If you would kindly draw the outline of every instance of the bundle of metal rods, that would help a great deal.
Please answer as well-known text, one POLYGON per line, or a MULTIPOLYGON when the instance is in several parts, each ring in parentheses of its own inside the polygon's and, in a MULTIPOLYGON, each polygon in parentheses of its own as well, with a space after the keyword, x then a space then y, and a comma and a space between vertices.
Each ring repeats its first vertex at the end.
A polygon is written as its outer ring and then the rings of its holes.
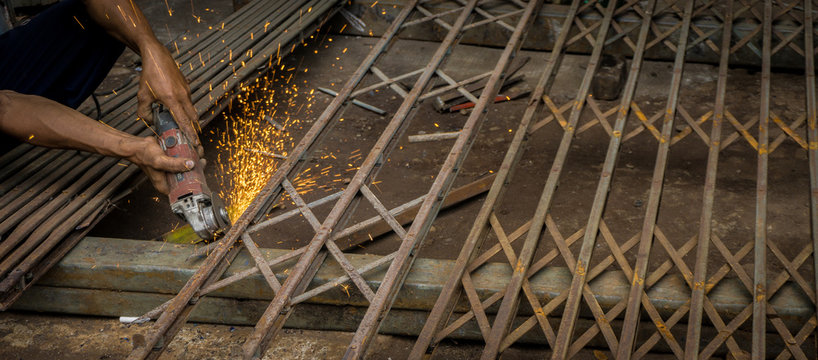
MULTIPOLYGON (((20 294, 64 256, 110 208, 110 204, 129 191, 130 180, 139 172, 138 167, 123 160, 70 150, 55 150, 23 144, 0 158, 0 270, 0 310, 6 310, 20 294)), ((299 1, 271 0, 255 0, 225 19, 220 25, 190 41, 187 49, 175 50, 174 56, 184 75, 190 80, 191 96, 202 126, 214 118, 229 100, 230 96, 248 80, 264 72, 269 65, 292 50, 292 44, 302 41, 335 11, 338 1, 303 0, 299 1)), ((153 132, 135 117, 137 82, 133 82, 117 93, 101 100, 102 121, 115 128, 139 136, 148 136, 153 132)))

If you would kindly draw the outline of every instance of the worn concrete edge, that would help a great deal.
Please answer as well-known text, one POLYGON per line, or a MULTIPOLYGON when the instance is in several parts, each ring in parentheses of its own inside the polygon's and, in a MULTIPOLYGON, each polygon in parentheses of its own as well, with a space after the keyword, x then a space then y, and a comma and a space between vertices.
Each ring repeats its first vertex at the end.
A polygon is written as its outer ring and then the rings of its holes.
MULTIPOLYGON (((346 8, 363 20, 367 27, 362 33, 350 26, 343 27, 343 35, 381 36, 386 28, 391 24, 394 17, 406 4, 406 0, 354 0, 346 8)), ((525 50, 545 50, 550 51, 561 30, 569 5, 544 4, 522 47, 525 50)), ((465 32, 460 42, 461 44, 501 47, 507 42, 507 35, 499 25, 494 24, 476 27, 465 32)), ((404 29, 398 34, 398 38, 415 40, 440 41, 447 31, 431 21, 404 29)), ((760 36, 749 41, 756 51, 746 46, 739 48, 731 57, 731 65, 761 66, 760 50, 761 44, 760 36)), ((804 69, 804 57, 787 47, 773 55, 775 67, 781 68, 804 69)), ((685 59, 689 62, 699 62, 717 64, 720 56, 703 42, 699 42, 688 51, 685 59)), ((721 35, 721 23, 709 16, 698 16, 693 19, 693 24, 707 34, 712 42, 719 43, 721 35)), ((746 15, 741 19, 737 19, 733 26, 734 34, 740 38, 752 33, 759 24, 750 15, 746 15)), ((660 44, 648 49, 645 59, 673 61, 676 50, 660 44)), ((641 17, 629 12, 616 16, 616 21, 623 28, 633 32, 641 21, 641 17)), ((680 19, 670 14, 662 14, 654 20, 658 31, 664 33, 677 25, 680 19)), ((500 1, 481 5, 484 9, 499 15, 520 9, 506 2, 500 1)), ((782 21, 774 24, 774 31, 788 38, 795 31, 800 31, 798 25, 782 21)), ((605 46, 605 53, 632 54, 633 50, 621 40, 605 46)), ((572 53, 589 54, 593 48, 587 41, 579 41, 568 47, 567 51, 572 53)), ((438 13, 455 9, 456 4, 443 2, 423 5, 431 12, 438 13)), ((342 16, 336 15, 330 23, 331 29, 340 30, 346 23, 342 16)), ((583 21, 598 21, 601 17, 598 13, 580 14, 583 21)), ((793 43, 803 43, 803 34, 793 37, 793 43)), ((670 34, 669 40, 676 44, 678 33, 670 34)), ((443 20, 449 20, 444 15, 443 20)), ((577 32, 575 26, 573 32, 577 32)))
MULTIPOLYGON (((170 294, 70 288, 36 285, 26 292, 15 306, 16 310, 99 316, 137 316, 170 299, 170 294)), ((365 312, 365 308, 353 306, 339 306, 306 303, 297 306, 285 324, 287 328, 333 331, 355 331, 365 312)), ((253 326, 269 304, 267 300, 253 300, 217 297, 205 297, 191 313, 190 321, 196 323, 208 323, 253 326)), ((384 320, 379 330, 379 334, 416 337, 419 333, 428 315, 427 311, 399 309, 392 309, 384 320)), ((470 321, 449 335, 448 339, 483 341, 481 333, 474 321, 470 321)), ((547 345, 546 339, 541 330, 535 328, 522 336, 517 343, 547 345)), ((771 334, 767 338, 767 353, 773 357, 786 349, 781 337, 771 334)), ((739 330, 731 335, 737 342, 745 344, 753 341, 750 331, 739 330)), ((639 338, 645 339, 655 332, 655 327, 644 321, 639 328, 639 338)), ((702 332, 702 346, 719 333, 713 327, 703 327, 702 332)), ((577 323, 577 331, 584 332, 595 325, 594 321, 580 318, 577 323)), ((604 348, 607 344, 600 335, 588 342, 588 347, 604 348)), ((676 338, 684 338, 685 325, 679 324, 670 330, 676 338)), ((658 342, 651 352, 668 353, 671 349, 663 342, 658 342)), ((609 323, 617 333, 621 330, 622 320, 614 320, 609 323)), ((151 323, 143 325, 132 325, 134 332, 143 332, 151 323)), ((560 319, 550 317, 551 327, 557 327, 560 319)), ((722 346, 714 355, 725 355, 726 348, 722 346)), ((514 327, 520 325, 525 318, 517 317, 514 327)), ((488 316, 492 322, 494 316, 488 316)))
MULTIPOLYGON (((147 241, 86 237, 39 281, 37 285, 53 287, 123 291, 175 295, 193 274, 202 261, 187 261, 195 246, 147 241)), ((416 261, 392 308, 396 309, 430 311, 455 261, 422 258, 416 261)), ((812 318, 814 308, 810 301, 794 283, 788 282, 769 301, 784 322, 802 324, 812 318)), ((668 275, 648 290, 648 296, 663 317, 669 316, 688 301, 690 290, 680 276, 668 275)), ((733 318, 751 303, 751 295, 737 279, 728 278, 715 285, 708 297, 723 318, 733 318)), ((607 311, 628 296, 629 283, 622 272, 610 270, 601 274, 589 283, 601 307, 607 311)), ((563 267, 546 267, 530 279, 531 287, 543 304, 556 297, 571 283, 570 271, 563 267)), ((512 269, 505 263, 488 263, 473 274, 472 279, 480 297, 484 298, 503 290, 512 269)), ((210 295, 226 298, 261 300, 270 300, 273 294, 261 275, 257 274, 215 292, 210 295)), ((353 285, 346 288, 338 286, 308 301, 313 304, 365 307, 367 303, 353 285)), ((328 260, 320 269, 311 287, 325 283, 344 274, 336 262, 328 260)), ((251 267, 254 261, 244 251, 234 261, 227 271, 227 276, 251 267)), ((348 254, 349 261, 357 267, 378 259, 378 255, 348 254)), ((370 284, 376 290, 386 266, 364 276, 370 284)), ((282 282, 295 260, 280 264, 272 269, 282 282)), ((291 250, 261 249, 264 256, 271 259, 284 254, 291 250)), ((521 315, 531 314, 531 308, 523 301, 520 310, 521 315)), ((457 305, 456 311, 468 311, 468 304, 464 301, 457 305)), ((496 310, 492 307, 487 310, 491 314, 496 310)), ((551 314, 561 314, 561 308, 551 314)), ((590 319, 591 314, 581 314, 590 319)))

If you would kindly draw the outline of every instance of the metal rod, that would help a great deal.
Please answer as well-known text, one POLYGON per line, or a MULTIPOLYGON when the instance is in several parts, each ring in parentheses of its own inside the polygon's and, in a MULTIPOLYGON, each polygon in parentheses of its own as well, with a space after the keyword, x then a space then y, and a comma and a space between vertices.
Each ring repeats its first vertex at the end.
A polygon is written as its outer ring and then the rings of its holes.
MULTIPOLYGON (((682 22, 673 73, 666 106, 663 124, 646 211, 640 235, 640 242, 628 300, 628 305, 624 319, 621 333, 617 358, 626 360, 632 357, 641 310, 639 305, 644 302, 646 307, 652 306, 649 302, 645 302, 646 296, 644 292, 645 280, 662 192, 672 134, 682 79, 687 43, 694 1, 690 1, 685 8, 685 12, 682 22)), ((732 0, 729 0, 727 5, 728 13, 725 19, 724 31, 722 37, 722 52, 717 89, 717 95, 715 111, 720 118, 723 114, 729 56, 730 36, 732 25, 732 0)))
POLYGON ((369 92, 395 83, 401 80, 412 77, 419 74, 423 72, 424 69, 421 68, 408 73, 407 73, 391 78, 387 81, 383 81, 360 89, 355 91, 351 95, 352 97, 356 97, 360 95, 365 94, 369 92))
POLYGON ((378 68, 373 66, 370 70, 374 74, 383 81, 389 83, 389 88, 403 98, 407 96, 407 92, 394 80, 390 78, 378 68))
POLYGON ((813 4, 811 0, 804 0, 804 21, 805 61, 807 120, 807 137, 809 142, 808 157, 810 176, 810 219, 813 254, 813 262, 815 298, 818 301, 818 255, 818 224, 818 125, 816 120, 818 109, 816 102, 814 31, 814 22, 813 4))
MULTIPOLYGON (((52 232, 42 242, 38 243, 37 248, 18 265, 0 284, 0 293, 7 296, 11 289, 22 283, 26 283, 26 277, 37 264, 42 259, 70 232, 74 230, 77 225, 85 219, 93 212, 98 211, 103 204, 118 186, 112 182, 106 186, 95 196, 91 198, 81 207, 73 209, 69 216, 52 232)), ((119 172, 115 175, 119 178, 125 178, 129 177, 138 170, 138 167, 134 166, 119 172)), ((4 260, 4 264, 13 256, 4 260)))
MULTIPOLYGON (((24 224, 26 226, 18 226, 1 244, 5 247, 7 243, 12 247, 19 244, 12 252, 0 261, 0 275, 6 275, 43 241, 49 236, 54 228, 60 226, 101 189, 115 176, 126 168, 117 166, 109 169, 101 180, 96 182, 90 187, 84 190, 78 201, 70 201, 67 206, 60 208, 61 205, 68 201, 68 195, 64 193, 46 207, 40 208, 36 215, 29 217, 24 224)), ((0 285, 0 292, 9 292, 14 285, 3 281, 0 285)), ((74 186, 76 190, 81 186, 74 186)))
MULTIPOLYGON (((363 102, 356 99, 352 99, 352 103, 362 108, 373 112, 379 115, 384 115, 387 113, 386 111, 369 104, 363 102)), ((318 90, 327 94, 334 97, 338 95, 338 93, 332 90, 318 86, 318 90)))
MULTIPOLYGON (((764 18, 762 34, 763 41, 762 48, 763 55, 762 62, 762 80, 760 92, 760 105, 757 162, 756 207, 754 247, 754 271, 752 293, 753 291, 753 347, 752 355, 754 359, 764 359, 766 349, 765 338, 766 334, 767 280, 766 270, 767 264, 766 256, 767 244, 767 219, 768 161, 769 137, 770 99, 770 73, 772 52, 771 48, 772 26, 772 4, 769 0, 764 3, 764 18)), ((809 3, 813 0, 805 0, 809 3)))

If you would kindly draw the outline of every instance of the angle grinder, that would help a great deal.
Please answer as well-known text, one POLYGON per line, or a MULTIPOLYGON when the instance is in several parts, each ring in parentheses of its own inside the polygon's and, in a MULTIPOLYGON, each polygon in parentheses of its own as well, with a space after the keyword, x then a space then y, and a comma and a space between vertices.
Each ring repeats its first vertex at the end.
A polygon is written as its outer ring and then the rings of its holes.
POLYGON ((206 183, 202 168, 199 164, 199 156, 187 137, 181 130, 170 112, 160 105, 155 105, 153 109, 155 122, 158 132, 158 141, 167 156, 180 157, 191 159, 197 164, 192 170, 179 173, 168 173, 167 177, 169 185, 169 200, 172 212, 189 223, 199 237, 206 240, 213 239, 230 226, 230 220, 223 202, 211 192, 206 183))

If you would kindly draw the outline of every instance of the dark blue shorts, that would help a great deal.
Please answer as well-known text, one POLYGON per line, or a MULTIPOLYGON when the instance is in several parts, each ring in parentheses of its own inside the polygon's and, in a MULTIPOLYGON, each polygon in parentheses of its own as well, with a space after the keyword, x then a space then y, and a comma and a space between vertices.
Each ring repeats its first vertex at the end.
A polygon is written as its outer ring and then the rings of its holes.
MULTIPOLYGON (((27 24, 20 26, 0 35, 0 89, 26 94, 42 96, 76 109, 100 84, 123 51, 125 45, 109 35, 103 28, 92 21, 81 0, 64 0, 50 7, 35 17, 27 24)), ((4 135, 0 139, 0 154, 15 144, 8 144, 14 139, 4 135)))

